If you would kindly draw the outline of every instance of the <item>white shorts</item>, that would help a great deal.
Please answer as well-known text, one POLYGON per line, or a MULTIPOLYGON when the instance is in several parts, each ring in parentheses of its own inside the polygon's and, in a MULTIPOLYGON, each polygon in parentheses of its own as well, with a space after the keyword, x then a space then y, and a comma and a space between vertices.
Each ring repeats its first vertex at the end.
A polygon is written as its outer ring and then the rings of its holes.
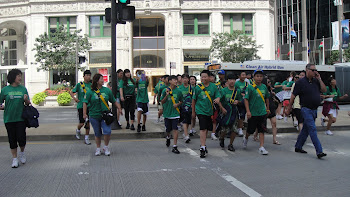
POLYGON ((337 109, 330 109, 328 113, 329 114, 331 114, 335 119, 337 116, 337 109))

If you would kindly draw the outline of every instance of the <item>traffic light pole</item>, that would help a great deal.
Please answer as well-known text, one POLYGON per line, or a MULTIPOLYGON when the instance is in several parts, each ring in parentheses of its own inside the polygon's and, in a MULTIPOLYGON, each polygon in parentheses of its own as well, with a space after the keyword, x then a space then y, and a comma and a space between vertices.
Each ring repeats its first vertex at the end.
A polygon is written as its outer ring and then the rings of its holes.
MULTIPOLYGON (((111 46, 111 57, 112 63, 111 67, 112 77, 112 84, 111 82, 112 88, 112 92, 115 97, 117 94, 117 90, 118 82, 116 72, 117 67, 116 62, 117 58, 116 51, 117 42, 116 37, 117 13, 117 5, 116 1, 118 0, 111 0, 111 46)), ((112 109, 112 111, 116 120, 117 120, 117 110, 115 106, 113 104, 112 109)), ((111 126, 112 130, 116 130, 117 128, 118 121, 116 121, 115 120, 111 126)))

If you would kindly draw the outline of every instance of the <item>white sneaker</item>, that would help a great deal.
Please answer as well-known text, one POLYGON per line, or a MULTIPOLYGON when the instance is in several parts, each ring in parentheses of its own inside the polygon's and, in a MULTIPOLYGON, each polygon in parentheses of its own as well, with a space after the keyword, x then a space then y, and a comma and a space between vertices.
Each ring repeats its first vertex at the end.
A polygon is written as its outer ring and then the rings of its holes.
POLYGON ((321 117, 321 126, 324 127, 325 127, 325 120, 324 122, 325 118, 323 117, 321 117))
POLYGON ((100 156, 101 155, 101 151, 100 148, 97 148, 95 154, 95 156, 100 156))
POLYGON ((91 145, 91 141, 90 143, 89 138, 85 138, 85 144, 87 145, 91 145))
POLYGON ((243 136, 243 148, 246 149, 247 148, 248 138, 247 140, 245 136, 243 136))
POLYGON ((76 139, 80 140, 80 132, 77 128, 76 131, 76 139))
POLYGON ((106 146, 103 148, 105 156, 110 156, 110 152, 107 146, 106 146))
POLYGON ((211 139, 214 140, 218 140, 218 139, 215 135, 215 133, 212 133, 211 135, 211 139))
POLYGON ((17 168, 19 165, 18 159, 17 158, 13 158, 12 166, 11 167, 13 168, 17 168))
POLYGON ((238 130, 238 136, 241 137, 244 135, 243 132, 242 128, 241 128, 239 129, 238 130))
POLYGON ((284 117, 284 122, 288 122, 288 117, 284 117))
POLYGON ((184 139, 185 143, 188 143, 190 140, 189 136, 184 136, 183 141, 184 139))
POLYGON ((260 147, 259 149, 259 153, 263 155, 268 155, 268 151, 266 151, 264 147, 260 147))
POLYGON ((159 121, 162 122, 164 122, 164 118, 162 116, 159 121))
POLYGON ((26 157, 24 152, 20 152, 19 154, 19 158, 21 163, 24 164, 26 163, 26 157))
POLYGON ((190 133, 195 134, 196 132, 196 131, 193 127, 190 131, 190 133))
POLYGON ((277 120, 282 120, 284 118, 280 115, 277 115, 277 120))
POLYGON ((330 135, 330 136, 334 134, 329 130, 328 129, 325 133, 326 135, 330 135))
POLYGON ((156 122, 156 123, 160 123, 160 118, 158 118, 156 122))
POLYGON ((294 121, 293 123, 295 128, 296 127, 298 126, 298 121, 294 121))
POLYGON ((182 130, 182 126, 180 125, 177 126, 179 132, 183 131, 182 130))

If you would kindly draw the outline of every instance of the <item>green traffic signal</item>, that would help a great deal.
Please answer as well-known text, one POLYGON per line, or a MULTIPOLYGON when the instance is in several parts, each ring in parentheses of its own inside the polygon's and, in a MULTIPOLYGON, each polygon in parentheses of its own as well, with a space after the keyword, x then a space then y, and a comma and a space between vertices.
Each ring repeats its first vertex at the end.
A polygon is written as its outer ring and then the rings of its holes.
POLYGON ((119 0, 119 3, 126 4, 130 4, 130 0, 119 0))

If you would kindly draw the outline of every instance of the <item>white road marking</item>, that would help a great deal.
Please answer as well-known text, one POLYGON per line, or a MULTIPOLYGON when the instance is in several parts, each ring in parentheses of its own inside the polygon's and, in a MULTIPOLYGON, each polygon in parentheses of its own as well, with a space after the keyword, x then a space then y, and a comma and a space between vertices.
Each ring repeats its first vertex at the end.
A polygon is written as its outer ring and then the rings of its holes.
MULTIPOLYGON (((350 154, 344 153, 346 152, 342 152, 335 150, 323 149, 325 153, 332 153, 340 155, 349 157, 350 155, 350 154)), ((315 146, 311 143, 306 143, 307 146, 313 147, 315 146)))

